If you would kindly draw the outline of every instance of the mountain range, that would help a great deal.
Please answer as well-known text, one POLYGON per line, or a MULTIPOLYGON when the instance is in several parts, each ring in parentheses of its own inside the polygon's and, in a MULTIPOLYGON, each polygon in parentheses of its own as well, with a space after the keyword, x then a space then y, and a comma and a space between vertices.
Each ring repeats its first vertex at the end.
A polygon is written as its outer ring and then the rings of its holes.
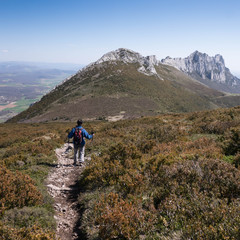
POLYGON ((206 54, 195 52, 185 59, 168 57, 160 61, 154 56, 142 56, 141 54, 128 49, 120 48, 104 55, 98 60, 83 68, 70 78, 64 81, 41 99, 26 110, 8 121, 13 122, 19 121, 24 122, 69 121, 73 121, 80 117, 84 119, 110 119, 133 118, 148 115, 155 115, 168 112, 186 112, 234 106, 239 105, 240 101, 240 96, 228 94, 230 93, 239 93, 240 85, 240 80, 232 75, 229 70, 225 66, 222 56, 218 55, 214 57, 210 57, 206 54))

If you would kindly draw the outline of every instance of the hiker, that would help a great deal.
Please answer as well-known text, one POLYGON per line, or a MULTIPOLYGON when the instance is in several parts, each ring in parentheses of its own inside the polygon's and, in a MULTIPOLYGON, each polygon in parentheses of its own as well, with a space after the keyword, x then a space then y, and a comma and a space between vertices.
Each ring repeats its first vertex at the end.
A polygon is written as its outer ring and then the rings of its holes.
POLYGON ((92 139, 94 134, 92 132, 91 136, 82 126, 83 121, 80 118, 77 122, 77 126, 71 130, 72 131, 68 134, 68 138, 72 138, 73 136, 74 150, 74 165, 76 166, 78 161, 80 164, 84 163, 85 146, 85 142, 84 138, 91 139, 92 139))

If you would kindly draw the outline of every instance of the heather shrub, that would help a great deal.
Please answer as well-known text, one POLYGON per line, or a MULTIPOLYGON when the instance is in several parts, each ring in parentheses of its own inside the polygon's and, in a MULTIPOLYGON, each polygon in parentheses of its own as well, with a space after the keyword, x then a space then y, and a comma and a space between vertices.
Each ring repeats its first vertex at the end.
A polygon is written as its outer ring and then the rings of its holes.
POLYGON ((99 231, 99 235, 101 239, 139 239, 140 235, 147 235, 151 233, 154 229, 154 223, 156 219, 151 213, 142 209, 141 201, 137 200, 134 202, 130 202, 123 199, 116 193, 111 193, 106 196, 102 196, 100 200, 95 206, 95 223, 98 227, 99 231))
POLYGON ((27 153, 33 155, 31 156, 35 156, 38 154, 44 154, 48 155, 52 153, 52 150, 56 148, 58 146, 57 144, 52 142, 45 139, 38 138, 30 142, 24 143, 20 143, 16 144, 10 148, 6 151, 3 157, 6 158, 14 155, 19 154, 27 153))
POLYGON ((83 225, 90 239, 179 239, 239 239, 239 220, 237 212, 239 212, 240 184, 239 170, 233 166, 238 166, 239 158, 236 149, 234 155, 225 155, 223 145, 219 144, 219 135, 224 134, 224 144, 232 150, 238 138, 232 135, 231 129, 239 123, 239 112, 222 110, 217 111, 198 113, 183 115, 164 115, 157 118, 144 118, 131 121, 123 121, 105 125, 102 129, 101 142, 96 136, 95 140, 101 152, 98 156, 93 156, 91 161, 84 171, 81 180, 84 187, 92 192, 93 197, 89 200, 83 195, 80 202, 87 202, 83 225), (143 212, 151 215, 152 220, 150 230, 144 230, 144 224, 148 224, 145 218, 138 217, 138 221, 131 216, 133 224, 128 223, 129 212, 134 212, 137 208, 138 214, 143 212), (105 129, 111 135, 105 134, 105 129))
POLYGON ((45 208, 41 207, 24 207, 22 208, 16 208, 6 211, 2 219, 2 222, 6 225, 13 227, 23 228, 24 227, 26 228, 32 226, 37 225, 42 228, 47 229, 54 229, 55 227, 55 221, 54 223, 53 218, 52 215, 54 214, 45 208))
POLYGON ((217 141, 215 139, 204 137, 202 137, 194 141, 187 141, 185 142, 181 141, 181 142, 174 145, 173 146, 178 153, 179 154, 180 154, 182 158, 185 155, 194 155, 203 156, 208 159, 214 159, 219 158, 222 156, 221 149, 218 145, 217 141))
POLYGON ((0 214, 1 220, 5 223, 1 223, 0 231, 4 239, 54 239, 54 232, 42 230, 45 228, 54 228, 55 221, 53 217, 53 210, 52 201, 47 191, 45 184, 45 180, 48 174, 49 168, 56 159, 54 151, 56 147, 60 146, 66 137, 65 129, 68 125, 55 123, 53 124, 0 124, 0 188, 0 214))
POLYGON ((31 141, 21 143, 21 142, 16 143, 10 147, 6 148, 2 157, 2 161, 7 167, 14 168, 18 168, 20 169, 22 165, 45 164, 51 164, 56 157, 55 156, 54 150, 59 144, 58 142, 52 141, 51 140, 50 136, 53 136, 49 134, 49 136, 39 137, 31 141))
POLYGON ((238 201, 234 201, 228 204, 226 199, 217 199, 214 197, 207 196, 202 192, 200 192, 196 189, 191 189, 191 191, 182 192, 182 195, 175 195, 171 194, 159 207, 159 219, 165 219, 165 224, 166 228, 164 229, 165 233, 181 230, 182 232, 182 239, 239 239, 239 231, 238 231, 240 224, 238 213, 240 209, 238 201))
POLYGON ((216 120, 214 121, 208 122, 204 122, 200 124, 199 123, 199 128, 201 133, 218 134, 223 134, 224 132, 232 127, 238 126, 237 125, 238 123, 236 122, 230 121, 222 121, 216 120))
POLYGON ((107 186, 115 184, 119 176, 125 173, 125 170, 119 161, 115 160, 110 161, 107 156, 98 157, 96 156, 92 156, 92 159, 90 163, 84 170, 80 178, 79 185, 83 187, 90 188, 94 188, 102 186, 107 186))
POLYGON ((42 197, 40 193, 35 186, 33 180, 27 175, 23 174, 19 172, 14 173, 2 166, 0 168, 0 213, 3 213, 4 210, 16 207, 32 206, 37 205, 42 203, 42 197))
POLYGON ((80 181, 80 185, 83 186, 91 185, 96 187, 102 184, 105 185, 112 185, 117 184, 119 177, 125 174, 128 168, 131 168, 133 165, 136 166, 138 165, 137 160, 140 156, 140 154, 136 147, 132 145, 128 146, 120 143, 110 147, 107 151, 99 156, 92 156, 92 160, 89 164, 84 170, 80 181))
POLYGON ((216 134, 223 134, 228 130, 233 127, 237 127, 240 123, 239 112, 239 107, 235 107, 237 108, 228 109, 224 109, 211 111, 205 111, 197 113, 190 114, 190 116, 186 119, 193 121, 193 131, 201 133, 216 134))
POLYGON ((232 163, 236 166, 235 167, 239 169, 240 165, 240 153, 238 153, 234 158, 232 163))
POLYGON ((167 166, 164 164, 157 164, 158 168, 154 169, 156 174, 152 174, 151 182, 155 187, 153 195, 153 202, 155 207, 159 212, 159 219, 164 218, 167 223, 167 227, 164 231, 175 231, 181 229, 183 233, 184 238, 199 239, 223 239, 230 236, 234 239, 237 239, 240 221, 236 214, 232 214, 233 211, 239 211, 240 207, 239 203, 240 193, 240 173, 237 169, 225 162, 218 160, 211 160, 198 159, 194 160, 188 160, 177 162, 167 166))
POLYGON ((155 125, 154 127, 147 129, 144 135, 145 135, 147 140, 153 140, 157 142, 170 142, 179 138, 179 136, 183 135, 183 133, 178 126, 170 125, 155 125))
POLYGON ((140 157, 141 155, 136 147, 137 146, 131 145, 125 145, 121 143, 118 144, 113 146, 109 148, 108 152, 106 153, 109 155, 109 159, 110 161, 117 160, 123 165, 125 165, 126 158, 127 159, 135 159, 140 157))
POLYGON ((229 155, 235 155, 240 152, 240 128, 233 128, 225 134, 222 139, 223 144, 222 145, 223 150, 224 154, 229 155))
POLYGON ((137 147, 141 152, 142 153, 148 153, 152 150, 155 145, 156 147, 156 141, 144 139, 141 140, 141 141, 137 143, 137 147))
POLYGON ((157 187, 167 184, 169 192, 174 190, 174 192, 178 191, 178 187, 185 191, 195 188, 207 195, 211 196, 215 196, 216 198, 227 199, 229 203, 234 199, 240 197, 240 172, 235 168, 231 165, 220 160, 211 160, 198 159, 192 160, 179 161, 172 164, 168 165, 162 163, 158 163, 157 168, 150 169, 153 170, 157 173, 152 175, 152 182, 156 184, 157 187), (187 183, 186 187, 183 186, 187 183))
POLYGON ((131 169, 124 174, 120 176, 116 184, 116 190, 120 193, 124 195, 131 194, 141 193, 142 189, 144 188, 145 180, 145 176, 137 169, 131 169))
POLYGON ((44 230, 41 228, 37 226, 28 227, 20 228, 14 228, 4 225, 0 220, 0 239, 7 240, 51 240, 55 239, 55 234, 53 231, 49 230, 44 230))

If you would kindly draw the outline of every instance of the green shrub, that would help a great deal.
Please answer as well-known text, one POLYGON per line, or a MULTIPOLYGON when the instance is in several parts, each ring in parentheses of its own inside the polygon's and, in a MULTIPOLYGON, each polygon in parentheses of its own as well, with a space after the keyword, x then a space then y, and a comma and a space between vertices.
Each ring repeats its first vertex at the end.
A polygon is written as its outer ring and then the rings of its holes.
POLYGON ((46 229, 48 228, 54 230, 55 226, 55 222, 53 218, 53 213, 42 207, 24 207, 20 209, 18 208, 11 209, 5 212, 3 219, 2 217, 2 222, 7 225, 16 228, 16 227, 21 228, 25 227, 25 228, 36 225, 46 229))

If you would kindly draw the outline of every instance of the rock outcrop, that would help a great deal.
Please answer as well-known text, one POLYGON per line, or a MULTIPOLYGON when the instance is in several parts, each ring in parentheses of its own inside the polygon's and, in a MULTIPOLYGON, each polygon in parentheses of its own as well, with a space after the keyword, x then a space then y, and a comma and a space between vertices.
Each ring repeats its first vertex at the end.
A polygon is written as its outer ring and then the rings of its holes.
POLYGON ((155 75, 159 77, 155 68, 155 66, 157 66, 161 63, 157 59, 155 55, 147 56, 145 57, 138 53, 134 51, 127 49, 123 48, 119 48, 119 49, 107 53, 103 55, 100 59, 84 68, 83 70, 90 67, 94 65, 97 65, 104 62, 109 62, 120 61, 126 63, 137 63, 141 66, 138 69, 138 71, 148 76, 155 75))
POLYGON ((208 56, 206 53, 203 53, 196 51, 189 56, 185 58, 172 58, 168 57, 160 61, 164 64, 172 66, 198 80, 199 80, 207 85, 207 79, 215 83, 216 89, 221 90, 225 90, 227 89, 219 89, 216 84, 219 84, 223 88, 224 86, 228 88, 230 92, 231 92, 239 88, 240 92, 240 79, 232 75, 229 69, 225 65, 224 60, 222 56, 218 54, 213 57, 208 56), (201 81, 201 79, 205 80, 206 81, 201 81))

